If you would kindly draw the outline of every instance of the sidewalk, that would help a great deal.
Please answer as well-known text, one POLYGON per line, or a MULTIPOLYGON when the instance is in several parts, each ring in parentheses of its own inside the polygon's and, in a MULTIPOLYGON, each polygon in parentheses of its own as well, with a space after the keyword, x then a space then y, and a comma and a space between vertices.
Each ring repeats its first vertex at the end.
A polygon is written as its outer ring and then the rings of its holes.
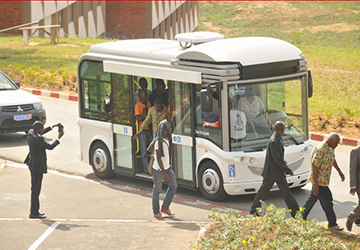
MULTIPOLYGON (((61 93, 53 92, 49 91, 41 90, 26 88, 22 88, 22 89, 35 95, 47 96, 48 97, 58 98, 71 101, 78 101, 78 96, 76 95, 72 95, 61 93)), ((345 137, 341 137, 340 143, 346 145, 355 146, 360 145, 360 139, 349 138, 345 137)), ((328 138, 330 136, 327 134, 319 134, 310 132, 310 139, 320 141, 322 141, 328 138)))
POLYGON ((171 209, 177 216, 157 220, 153 216, 151 208, 151 194, 121 185, 111 185, 76 176, 69 175, 50 170, 48 174, 44 175, 43 184, 40 198, 41 212, 46 212, 47 220, 32 220, 28 219, 30 200, 30 178, 27 166, 12 162, 7 162, 5 167, 4 161, 0 161, 0 235, 1 249, 28 249, 32 243, 51 226, 56 222, 59 226, 52 232, 40 246, 40 249, 54 248, 59 249, 85 249, 92 248, 115 249, 191 249, 197 238, 202 227, 211 221, 208 217, 211 208, 186 201, 180 197, 176 197, 171 205, 171 209))

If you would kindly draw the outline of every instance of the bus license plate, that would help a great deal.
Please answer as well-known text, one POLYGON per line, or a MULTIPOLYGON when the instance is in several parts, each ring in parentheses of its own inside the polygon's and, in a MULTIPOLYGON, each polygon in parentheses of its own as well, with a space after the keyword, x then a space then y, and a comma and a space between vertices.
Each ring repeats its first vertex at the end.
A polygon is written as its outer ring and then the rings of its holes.
POLYGON ((29 120, 32 119, 32 115, 30 114, 26 114, 22 115, 15 115, 14 118, 15 121, 29 120))

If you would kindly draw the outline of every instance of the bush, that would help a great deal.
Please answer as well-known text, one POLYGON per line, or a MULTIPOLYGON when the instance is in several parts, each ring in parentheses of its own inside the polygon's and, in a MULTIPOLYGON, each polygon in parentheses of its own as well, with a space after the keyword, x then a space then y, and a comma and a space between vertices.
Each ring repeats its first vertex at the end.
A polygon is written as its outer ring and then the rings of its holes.
POLYGON ((285 249, 289 250, 308 249, 359 249, 358 238, 336 231, 327 229, 320 225, 316 219, 309 221, 303 220, 301 214, 302 208, 297 213, 296 218, 288 218, 287 214, 288 210, 281 208, 277 208, 273 205, 266 207, 264 202, 259 212, 260 216, 258 217, 251 215, 244 217, 240 215, 239 211, 235 210, 223 213, 215 210, 209 213, 209 218, 213 219, 213 223, 207 229, 204 236, 199 239, 195 244, 193 249, 285 249))

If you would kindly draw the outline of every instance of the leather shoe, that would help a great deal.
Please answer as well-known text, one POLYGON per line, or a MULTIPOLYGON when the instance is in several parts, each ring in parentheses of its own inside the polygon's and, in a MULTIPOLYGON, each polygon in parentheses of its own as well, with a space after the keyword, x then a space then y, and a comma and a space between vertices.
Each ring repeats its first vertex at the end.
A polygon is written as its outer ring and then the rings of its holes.
POLYGON ((333 226, 328 229, 339 231, 341 231, 345 228, 342 228, 337 225, 333 226))
POLYGON ((29 218, 34 219, 45 219, 46 218, 45 214, 40 214, 40 213, 35 215, 31 214, 30 213, 29 218))
POLYGON ((360 218, 357 218, 355 222, 356 225, 359 225, 360 223, 360 218))

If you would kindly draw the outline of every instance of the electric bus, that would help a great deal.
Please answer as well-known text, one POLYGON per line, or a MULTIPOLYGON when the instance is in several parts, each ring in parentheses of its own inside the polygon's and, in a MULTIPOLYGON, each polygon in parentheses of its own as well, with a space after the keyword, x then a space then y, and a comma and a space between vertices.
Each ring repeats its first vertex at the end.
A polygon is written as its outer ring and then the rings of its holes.
MULTIPOLYGON (((308 184, 312 143, 309 137, 308 110, 308 100, 312 95, 312 84, 311 75, 301 50, 286 41, 267 37, 242 37, 225 39, 223 35, 211 32, 179 33, 174 40, 158 39, 139 39, 114 41, 93 45, 88 52, 80 57, 77 68, 79 101, 80 155, 81 160, 91 165, 94 172, 99 178, 108 178, 116 174, 151 180, 152 176, 145 174, 139 150, 139 141, 132 138, 140 130, 134 114, 135 96, 139 89, 139 78, 147 79, 149 90, 155 90, 157 78, 164 81, 168 95, 168 107, 172 129, 171 141, 171 166, 175 173, 179 187, 199 189, 204 197, 210 200, 222 200, 228 195, 239 195, 256 193, 260 187, 263 179, 261 175, 265 158, 267 143, 273 132, 273 125, 278 121, 284 121, 286 128, 283 137, 287 164, 295 175, 286 177, 290 188, 299 188, 308 184)), ((274 184, 273 191, 278 188, 274 184)))

